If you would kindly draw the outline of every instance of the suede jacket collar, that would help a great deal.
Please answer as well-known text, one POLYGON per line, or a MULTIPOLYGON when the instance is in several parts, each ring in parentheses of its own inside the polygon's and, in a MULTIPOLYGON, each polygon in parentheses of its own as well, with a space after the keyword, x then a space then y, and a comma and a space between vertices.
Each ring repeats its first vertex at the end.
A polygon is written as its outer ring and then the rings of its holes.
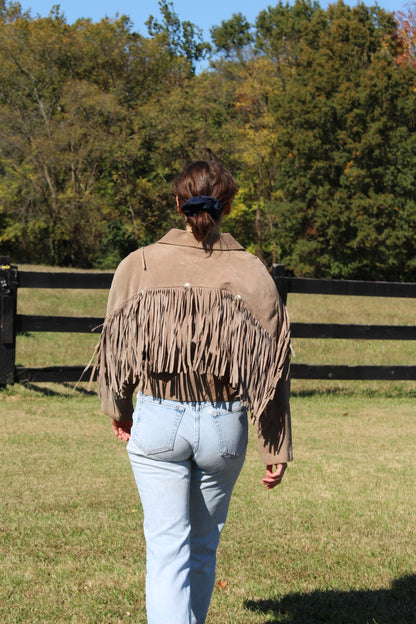
POLYGON ((232 251, 244 251, 244 248, 228 233, 224 233, 220 234, 217 232, 211 236, 208 249, 202 242, 197 242, 191 231, 172 229, 158 241, 157 244, 172 245, 183 247, 199 248, 204 251, 232 251))

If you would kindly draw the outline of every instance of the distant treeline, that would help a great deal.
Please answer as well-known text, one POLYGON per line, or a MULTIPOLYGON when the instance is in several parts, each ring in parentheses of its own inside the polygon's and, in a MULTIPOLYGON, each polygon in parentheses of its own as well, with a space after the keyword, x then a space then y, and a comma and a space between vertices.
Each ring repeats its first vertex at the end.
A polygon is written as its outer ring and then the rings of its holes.
POLYGON ((13 261, 79 267, 113 268, 129 251, 158 239, 171 226, 183 226, 175 210, 173 178, 187 161, 207 156, 206 147, 236 175, 240 189, 225 227, 250 251, 259 255, 266 263, 281 262, 296 276, 415 281, 416 271, 416 22, 413 8, 396 15, 360 3, 352 9, 341 1, 323 10, 317 2, 297 0, 291 5, 281 2, 260 12, 254 25, 239 13, 211 29, 211 42, 204 42, 199 27, 178 17, 171 2, 159 0, 160 16, 147 19, 147 36, 135 32, 129 17, 106 18, 96 23, 86 18, 69 25, 57 7, 45 18, 34 17, 15 2, 0 0, 0 254, 10 254, 13 261))

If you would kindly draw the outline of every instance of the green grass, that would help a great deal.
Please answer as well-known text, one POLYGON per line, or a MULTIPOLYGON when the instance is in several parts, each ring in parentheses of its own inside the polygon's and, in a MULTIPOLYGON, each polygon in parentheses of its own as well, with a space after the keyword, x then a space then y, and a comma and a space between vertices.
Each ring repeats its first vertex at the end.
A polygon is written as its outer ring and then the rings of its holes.
MULTIPOLYGON (((290 465, 282 485, 270 492, 262 491, 261 480, 263 473, 251 435, 247 460, 233 497, 228 520, 219 549, 216 585, 207 624, 416 624, 416 590, 415 504, 416 460, 415 382, 334 382, 293 380, 292 408, 295 461, 290 465)), ((107 418, 99 413, 99 400, 81 384, 76 391, 70 385, 28 384, 0 389, 1 484, 0 517, 0 623, 5 624, 145 624, 144 593, 145 554, 140 504, 123 443, 114 438, 107 418)), ((288 308, 293 321, 415 324, 415 300, 389 300, 289 295, 288 308)), ((415 344, 384 341, 304 341, 295 341, 296 361, 339 363, 382 363, 415 364, 415 344)), ((19 336, 17 342, 18 363, 26 365, 86 364, 98 336, 42 334, 19 336)), ((104 315, 106 293, 79 291, 20 291, 19 313, 104 315)))
MULTIPOLYGON (((219 552, 216 584, 208 624, 276 622, 302 624, 332 623, 339 624, 408 624, 416 622, 415 499, 416 466, 414 456, 416 432, 413 396, 396 398, 383 391, 363 398, 357 393, 294 395, 292 402, 295 457, 280 487, 270 492, 263 491, 260 483, 263 471, 251 436, 247 460, 235 492, 219 552)), ((1 447, 0 475, 3 491, 0 515, 0 621, 5 624, 48 623, 144 623, 144 577, 145 559, 141 509, 123 444, 112 435, 107 417, 100 415, 98 399, 85 391, 50 385, 39 387, 16 386, 0 392, 1 447)))

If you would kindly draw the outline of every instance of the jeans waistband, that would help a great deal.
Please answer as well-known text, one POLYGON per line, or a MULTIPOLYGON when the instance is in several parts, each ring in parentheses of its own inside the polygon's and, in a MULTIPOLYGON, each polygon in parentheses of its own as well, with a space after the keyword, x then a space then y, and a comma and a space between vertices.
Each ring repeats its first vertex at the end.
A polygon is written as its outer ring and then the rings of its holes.
POLYGON ((233 413, 239 411, 246 405, 242 400, 232 401, 194 401, 190 402, 178 401, 171 399, 167 399, 146 395, 138 391, 137 396, 137 401, 144 403, 165 405, 167 407, 178 408, 178 406, 182 406, 185 408, 191 408, 199 410, 210 407, 214 409, 223 409, 233 413))

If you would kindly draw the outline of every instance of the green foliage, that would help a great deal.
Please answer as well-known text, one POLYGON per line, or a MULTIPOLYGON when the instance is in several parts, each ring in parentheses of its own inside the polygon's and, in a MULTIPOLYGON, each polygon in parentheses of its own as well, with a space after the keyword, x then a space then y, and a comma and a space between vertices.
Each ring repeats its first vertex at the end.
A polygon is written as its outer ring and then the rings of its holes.
POLYGON ((106 269, 110 269, 118 265, 121 260, 131 252, 137 248, 137 240, 128 225, 119 218, 108 222, 106 229, 101 238, 99 259, 96 263, 99 268, 106 269))
POLYGON ((204 57, 210 48, 209 44, 203 41, 201 29, 197 27, 189 21, 181 22, 178 16, 174 11, 173 7, 173 3, 166 0, 159 0, 159 7, 162 18, 162 22, 160 22, 151 15, 146 22, 149 35, 154 38, 159 39, 168 50, 172 57, 183 57, 190 65, 193 72, 195 69, 195 63, 204 57))
POLYGON ((302 1, 290 7, 280 5, 259 16, 257 27, 263 36, 261 49, 278 72, 273 97, 268 100, 268 110, 274 119, 280 154, 274 185, 282 197, 275 209, 280 221, 275 234, 282 248, 283 262, 298 275, 341 277, 372 279, 414 279, 412 260, 416 252, 413 228, 415 217, 413 196, 408 183, 414 185, 414 115, 411 109, 415 102, 414 83, 415 76, 409 67, 401 69, 394 62, 396 51, 394 19, 380 9, 358 5, 352 10, 341 2, 329 7, 325 15, 319 7, 302 1))
POLYGON ((414 34, 412 9, 396 22, 392 15, 375 6, 357 5, 351 8, 340 1, 324 10, 316 1, 306 0, 276 4, 260 12, 253 28, 240 12, 211 29, 213 48, 210 67, 196 74, 195 69, 211 48, 194 24, 181 20, 168 0, 159 1, 160 18, 149 16, 147 37, 133 31, 129 17, 106 18, 96 23, 84 18, 69 26, 57 7, 45 18, 34 18, 17 3, 1 1, 0 15, 0 248, 17 262, 25 261, 85 267, 111 267, 135 246, 154 241, 170 227, 183 224, 174 207, 173 178, 186 162, 203 156, 208 146, 237 177, 241 190, 226 226, 249 250, 258 254, 266 263, 281 262, 296 275, 414 281, 416 249, 415 223, 416 149, 414 34))
POLYGON ((241 13, 233 14, 231 20, 223 20, 220 26, 214 26, 210 31, 212 40, 215 46, 215 52, 223 52, 227 58, 234 52, 239 53, 244 47, 249 45, 253 41, 253 37, 250 31, 251 25, 241 13))

